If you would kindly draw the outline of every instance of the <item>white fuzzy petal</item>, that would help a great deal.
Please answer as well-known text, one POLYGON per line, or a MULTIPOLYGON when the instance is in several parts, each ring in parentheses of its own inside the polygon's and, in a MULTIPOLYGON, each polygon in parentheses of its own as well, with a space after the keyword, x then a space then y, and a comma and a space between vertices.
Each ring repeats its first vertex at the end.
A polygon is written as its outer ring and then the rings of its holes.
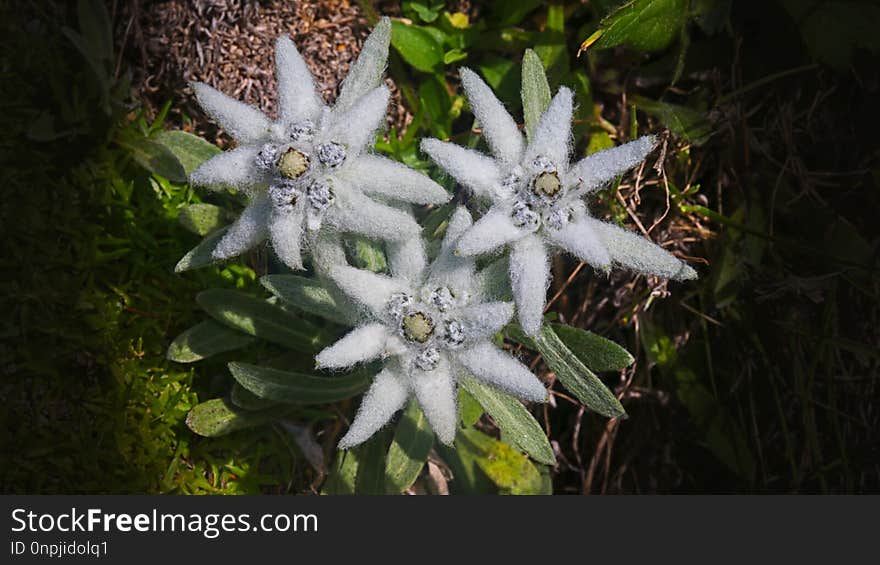
POLYGON ((501 182, 501 174, 494 159, 479 152, 450 143, 431 138, 422 139, 420 146, 422 151, 430 157, 439 167, 452 176, 455 180, 478 196, 492 198, 501 182))
POLYGON ((305 62, 292 41, 285 34, 277 38, 275 50, 275 57, 278 87, 280 118, 284 123, 293 123, 308 119, 315 120, 318 116, 324 103, 316 91, 312 75, 305 62))
POLYGON ((528 335, 537 335, 541 327, 543 310, 546 302, 546 295, 550 280, 550 267, 548 254, 542 241, 536 236, 528 236, 516 242, 512 246, 510 256, 510 280, 521 327, 528 335))
POLYGON ((383 357, 386 352, 386 345, 389 336, 388 331, 382 323, 371 323, 356 328, 340 339, 334 344, 321 351, 315 358, 317 368, 338 369, 346 368, 356 364, 383 357))
POLYGON ((378 203, 363 195, 351 190, 345 196, 345 201, 331 209, 332 213, 328 213, 328 221, 340 231, 358 233, 373 238, 385 241, 401 241, 414 237, 419 237, 421 228, 410 213, 378 203))
POLYGON ((389 299, 393 293, 412 292, 399 281, 387 276, 348 266, 337 266, 330 269, 330 276, 343 292, 354 300, 367 308, 375 315, 381 317, 385 315, 389 299))
POLYGON ((372 385, 363 398, 354 421, 346 434, 340 441, 338 445, 338 449, 347 449, 363 443, 388 422, 396 412, 402 408, 409 396, 409 390, 402 378, 390 369, 385 369, 376 376, 372 385))
POLYGON ((548 229, 544 232, 556 245, 573 254, 579 259, 600 270, 607 270, 610 266, 611 258, 603 242, 592 228, 590 224, 583 217, 567 224, 558 230, 548 229))
POLYGON ((257 109, 236 100, 203 83, 195 82, 191 84, 199 103, 206 113, 240 144, 254 143, 266 137, 272 124, 268 117, 257 109))
POLYGON ((414 287, 419 286, 425 273, 427 260, 424 243, 420 237, 414 237, 401 242, 389 242, 386 246, 387 256, 390 266, 390 270, 394 277, 406 279, 414 287))
POLYGON ((540 402, 546 401, 547 395, 546 389, 537 377, 524 365, 509 354, 488 342, 482 342, 473 347, 456 353, 456 359, 476 378, 496 388, 525 400, 540 402))
POLYGON ((272 215, 269 225, 270 238, 276 255, 290 268, 296 270, 303 270, 302 253, 303 225, 303 215, 302 204, 289 212, 283 212, 275 211, 272 215))
POLYGON ((464 233, 459 237, 455 253, 465 256, 471 256, 491 252, 504 245, 524 237, 528 232, 514 225, 510 214, 498 208, 493 208, 464 233))
POLYGON ((214 156, 194 170, 190 175, 190 183, 195 186, 201 186, 214 189, 234 188, 246 192, 258 185, 267 182, 267 176, 255 166, 255 160, 260 148, 256 146, 241 146, 214 156))
POLYGON ((375 27, 363 46, 356 62, 352 65, 348 74, 343 83, 342 88, 335 104, 335 110, 340 111, 348 110, 356 100, 370 91, 380 84, 387 61, 391 34, 391 23, 389 18, 383 17, 375 27))
POLYGON ((514 304, 507 302, 489 302, 468 307, 456 313, 455 319, 461 322, 464 328, 466 339, 473 340, 489 339, 509 323, 514 313, 514 304))
POLYGON ((345 178, 365 192, 379 194, 397 200, 419 204, 441 204, 450 200, 452 195, 428 177, 402 164, 383 157, 370 155, 361 155, 347 166, 344 172, 345 178))
POLYGON ((469 69, 463 67, 460 73, 462 83, 473 111, 482 129, 487 141, 495 156, 509 164, 518 163, 523 155, 525 144, 523 137, 514 120, 486 83, 479 76, 469 69))
POLYGON ((254 247, 268 237, 268 230, 267 226, 272 206, 265 195, 260 195, 255 197, 243 211, 239 218, 234 222, 212 253, 213 259, 222 260, 234 257, 254 247))
POLYGON ((420 405, 425 415, 439 440, 446 445, 451 445, 455 438, 457 427, 457 391, 456 382, 447 359, 441 355, 441 362, 432 370, 426 372, 416 368, 412 369, 410 382, 420 405))
POLYGON ((655 143, 655 136, 645 136, 634 141, 609 149, 598 152, 582 159, 571 168, 565 178, 565 184, 585 192, 592 192, 610 182, 630 169, 641 163, 652 150, 655 143))
POLYGON ((442 244, 441 252, 430 266, 428 280, 431 285, 440 286, 446 286, 464 291, 473 292, 475 285, 474 280, 475 267, 473 258, 456 256, 453 252, 454 246, 457 242, 461 234, 465 232, 473 223, 471 215, 465 207, 459 206, 450 217, 442 244))
POLYGON ((449 219, 442 243, 442 250, 450 250, 452 246, 463 233, 473 225, 473 220, 469 211, 463 206, 458 206, 449 219))
POLYGON ((571 142, 571 124, 573 108, 573 99, 571 90, 561 87, 548 108, 541 117, 530 142, 526 154, 526 163, 539 156, 546 157, 561 167, 568 167, 571 142))
POLYGON ((591 227, 605 245, 613 262, 642 273, 660 276, 677 280, 686 280, 698 278, 695 270, 664 249, 638 234, 607 223, 592 219, 588 219, 591 227))
POLYGON ((389 100, 389 89, 383 85, 373 90, 359 99, 348 109, 342 112, 334 112, 330 124, 321 136, 324 141, 341 143, 346 146, 349 160, 367 148, 371 148, 374 144, 376 132, 383 123, 389 100))

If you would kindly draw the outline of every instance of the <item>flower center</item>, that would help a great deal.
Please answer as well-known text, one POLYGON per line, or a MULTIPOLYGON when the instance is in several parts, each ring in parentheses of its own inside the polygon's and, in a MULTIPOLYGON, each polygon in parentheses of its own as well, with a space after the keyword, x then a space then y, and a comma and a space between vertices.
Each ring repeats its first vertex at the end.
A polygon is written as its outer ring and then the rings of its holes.
POLYGON ((273 204, 279 209, 285 211, 291 211, 295 206, 299 196, 299 191, 295 183, 287 179, 280 179, 270 185, 268 191, 273 204))
POLYGON ((337 167, 343 163, 346 157, 345 149, 342 145, 335 142, 330 142, 318 145, 316 151, 319 161, 326 166, 332 168, 337 167))
POLYGON ((405 338, 414 342, 425 343, 434 332, 434 322, 428 315, 422 312, 413 312, 404 317, 402 323, 402 329, 405 338))
POLYGON ((292 147, 286 150, 279 159, 277 166, 281 174, 287 178, 294 179, 301 177, 308 169, 310 164, 310 159, 308 155, 292 147))
POLYGON ((557 172, 552 171, 550 172, 542 172, 533 180, 533 192, 538 196, 544 196, 552 199, 556 197, 562 189, 562 185, 557 172))
POLYGON ((429 371, 435 369, 440 359, 439 351, 436 348, 428 347, 415 356, 414 363, 417 368, 424 371, 429 371))

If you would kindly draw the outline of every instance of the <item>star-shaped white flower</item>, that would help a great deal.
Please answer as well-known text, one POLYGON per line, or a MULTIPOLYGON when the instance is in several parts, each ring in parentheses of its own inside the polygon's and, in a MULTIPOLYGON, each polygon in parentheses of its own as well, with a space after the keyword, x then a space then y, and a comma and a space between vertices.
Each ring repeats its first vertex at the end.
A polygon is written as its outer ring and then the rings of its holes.
POLYGON ((456 253, 469 257, 510 246, 510 278, 521 326, 529 335, 536 335, 540 328, 550 277, 550 252, 555 249, 565 250, 598 269, 606 271, 616 264, 644 273, 679 279, 696 278, 696 272, 671 254, 639 235, 590 217, 583 198, 642 161, 655 145, 653 137, 647 136, 621 146, 593 154, 570 165, 571 142, 572 92, 564 87, 560 88, 527 143, 511 116, 487 85, 473 72, 465 68, 461 72, 462 84, 494 157, 436 139, 423 139, 421 147, 436 163, 476 196, 491 201, 491 208, 458 240, 456 253))
POLYGON ((376 359, 384 359, 384 366, 363 399, 354 422, 338 446, 343 449, 363 443, 386 423, 414 394, 439 440, 448 445, 454 440, 457 427, 457 382, 460 374, 469 374, 492 386, 526 400, 545 401, 547 393, 543 385, 522 363, 492 343, 492 336, 506 325, 513 316, 513 304, 504 302, 484 302, 473 259, 454 256, 452 250, 457 237, 473 224, 470 215, 465 208, 459 208, 450 219, 438 258, 428 267, 423 243, 419 238, 388 246, 391 277, 346 266, 335 266, 330 274, 340 288, 365 309, 365 322, 315 357, 319 368, 340 369, 376 359))
POLYGON ((376 201, 372 197, 423 204, 447 202, 450 196, 442 187, 424 175, 388 159, 368 153, 377 130, 383 122, 389 98, 388 88, 380 84, 388 53, 390 22, 385 18, 372 32, 345 82, 333 108, 327 107, 314 86, 312 75, 290 38, 281 35, 276 42, 276 61, 280 116, 274 121, 256 109, 235 100, 200 82, 193 85, 200 105, 237 141, 237 147, 214 157, 192 172, 191 183, 217 189, 230 187, 246 193, 251 202, 213 250, 213 258, 220 260, 235 256, 269 238, 278 256, 291 268, 302 269, 302 246, 314 241, 320 231, 359 233, 375 239, 397 241, 419 236, 420 228, 410 214, 376 201))

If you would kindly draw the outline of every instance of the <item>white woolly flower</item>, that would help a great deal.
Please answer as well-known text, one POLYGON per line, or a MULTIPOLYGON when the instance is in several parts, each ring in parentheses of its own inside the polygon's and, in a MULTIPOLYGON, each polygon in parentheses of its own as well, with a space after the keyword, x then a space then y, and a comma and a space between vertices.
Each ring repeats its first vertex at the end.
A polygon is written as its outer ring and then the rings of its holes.
POLYGON ((513 316, 513 304, 503 302, 484 302, 472 259, 452 256, 453 243, 472 223, 470 213, 460 207, 451 218, 438 258, 427 267, 424 245, 420 238, 387 246, 392 277, 344 266, 335 266, 330 275, 341 289, 365 309, 364 322, 333 345, 320 352, 316 358, 318 368, 341 369, 376 359, 384 359, 384 366, 363 398, 355 420, 338 446, 343 449, 363 443, 386 423, 414 394, 439 440, 448 445, 454 440, 457 426, 457 383, 460 373, 470 374, 490 385, 526 400, 541 401, 546 400, 546 389, 527 367, 492 343, 492 336, 506 325, 513 316))
POLYGON ((389 98, 388 88, 380 84, 388 53, 390 23, 386 18, 374 29, 346 80, 333 108, 325 106, 304 61, 289 37, 280 36, 275 44, 279 105, 278 119, 274 121, 256 109, 235 100, 202 83, 192 84, 200 104, 235 140, 238 146, 209 160, 191 174, 191 183, 214 188, 233 188, 247 193, 251 202, 212 252, 217 260, 233 257, 269 238, 278 256, 291 268, 302 269, 302 247, 325 228, 335 232, 356 232, 376 239, 398 241, 418 236, 421 229, 409 214, 374 200, 371 196, 421 204, 446 202, 451 195, 429 178, 398 163, 366 152, 372 146, 375 133, 383 122, 389 98))
POLYGON ((550 276, 550 254, 553 249, 565 250, 598 269, 607 271, 614 263, 640 272, 678 279, 696 278, 696 272, 671 254, 639 235, 590 217, 582 198, 641 162, 654 147, 654 138, 650 136, 589 156, 570 165, 571 142, 572 92, 563 86, 541 117, 527 144, 513 119, 490 89, 475 73, 466 68, 461 71, 462 84, 493 156, 434 139, 423 139, 421 147, 436 163, 475 195, 491 202, 489 211, 463 235, 457 244, 456 253, 467 256, 491 252, 505 246, 510 246, 510 278, 521 326, 530 336, 539 332, 550 276))

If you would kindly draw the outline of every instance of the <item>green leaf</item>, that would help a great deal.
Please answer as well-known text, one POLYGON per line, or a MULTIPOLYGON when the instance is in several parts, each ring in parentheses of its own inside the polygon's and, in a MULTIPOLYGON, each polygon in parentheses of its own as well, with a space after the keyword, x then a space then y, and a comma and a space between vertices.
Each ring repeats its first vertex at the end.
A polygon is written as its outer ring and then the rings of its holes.
MULTIPOLYGON (((430 7, 418 2, 409 2, 405 5, 418 14, 419 18, 425 22, 430 23, 437 19, 440 10, 432 6, 430 7)), ((441 4, 440 8, 442 8, 441 4)))
POLYGON ((392 30, 391 43, 407 63, 419 71, 432 72, 442 64, 444 54, 441 46, 431 33, 418 26, 405 24, 399 21, 392 21, 392 30))
POLYGON ((361 236, 352 236, 348 242, 351 262, 356 267, 374 272, 383 272, 387 271, 387 260, 381 244, 361 236))
POLYGON ((200 243, 181 258, 175 267, 175 272, 179 273, 199 268, 219 262, 213 258, 212 253, 228 230, 228 225, 209 235, 200 243))
POLYGON ((230 400, 235 406, 249 411, 263 410, 278 404, 276 401, 260 398, 240 385, 238 382, 234 382, 230 392, 230 400))
POLYGON ((188 329, 181 334, 172 342, 167 351, 167 359, 181 363, 192 363, 220 353, 241 348, 251 344, 255 341, 253 337, 248 336, 210 320, 206 320, 188 329))
POLYGON ((560 324, 550 325, 559 337, 583 363, 595 372, 618 371, 631 365, 634 359, 628 351, 616 343, 593 333, 582 329, 560 324))
POLYGON ((632 101, 638 108, 659 119, 673 133, 686 139, 698 146, 706 142, 713 133, 711 124, 704 114, 690 108, 652 100, 639 96, 633 96, 632 101))
POLYGON ((497 494, 497 488, 481 469, 476 460, 484 455, 471 449, 467 445, 463 445, 459 435, 456 440, 454 448, 439 443, 435 444, 435 449, 452 472, 453 477, 449 484, 450 493, 471 495, 476 494, 497 494))
POLYGON ((555 333, 550 325, 545 323, 542 327, 539 335, 535 338, 527 337, 518 326, 511 325, 506 328, 506 334, 512 339, 530 348, 540 352, 563 385, 591 410, 607 417, 626 417, 626 412, 615 396, 592 371, 585 366, 575 354, 571 352, 555 333))
POLYGON ((551 82, 558 83, 563 75, 569 68, 569 58, 565 34, 565 9, 563 3, 551 3, 548 7, 546 22, 535 49, 536 53, 540 58, 551 82))
POLYGON ((228 365, 230 372, 237 382, 246 389, 261 398, 287 403, 300 404, 322 404, 335 402, 349 398, 363 392, 369 386, 371 379, 364 371, 358 371, 339 376, 319 376, 281 370, 241 363, 233 362, 228 365))
POLYGON ((181 225, 188 230, 200 236, 204 236, 218 229, 224 225, 226 217, 225 211, 221 208, 215 205, 206 203, 196 203, 182 207, 179 213, 178 219, 181 225))
POLYGON ((326 344, 326 337, 312 324, 287 312, 275 305, 241 292, 224 289, 209 289, 198 294, 196 300, 203 309, 216 320, 228 326, 243 332, 290 348, 310 355, 315 353, 326 344))
POLYGON ((386 491, 391 494, 398 494, 409 488, 415 481, 424 466, 434 442, 434 434, 425 416, 415 400, 411 400, 397 424, 393 441, 389 449, 386 461, 385 476, 386 491))
POLYGON ((460 49, 455 48, 451 49, 444 54, 443 61, 444 65, 449 65, 463 60, 467 58, 467 53, 460 49))
POLYGON ((322 494, 333 495, 351 495, 355 494, 355 486, 358 469, 358 458, 356 450, 339 450, 336 454, 334 461, 329 473, 329 476, 322 489, 322 494))
POLYGON ((179 130, 161 132, 155 137, 156 141, 168 149, 176 158, 182 167, 187 177, 200 165, 221 152, 219 148, 198 136, 179 130))
POLYGON ((513 59, 489 55, 482 59, 478 65, 479 70, 482 75, 501 101, 507 106, 508 110, 512 112, 521 106, 521 67, 513 59))
POLYGON ((433 127, 433 132, 439 137, 444 138, 449 136, 451 132, 451 126, 450 111, 452 102, 444 81, 432 76, 422 82, 419 88, 419 96, 422 109, 433 127))
POLYGON ((538 494, 544 491, 544 482, 540 473, 527 457, 510 446, 497 440, 475 429, 471 428, 460 431, 456 441, 456 445, 472 452, 476 455, 475 460, 480 469, 499 487, 510 494, 538 494))
POLYGON ((527 49, 523 57, 522 80, 521 93, 526 133, 530 138, 533 134, 541 116, 549 106, 551 101, 551 92, 543 65, 537 54, 533 50, 527 49))
POLYGON ((129 152, 131 156, 137 163, 150 172, 166 178, 172 182, 183 183, 187 181, 187 174, 175 155, 163 145, 152 140, 140 138, 132 138, 124 142, 120 142, 129 152))
POLYGON ((273 294, 285 302, 307 313, 321 317, 342 325, 351 326, 351 318, 340 310, 335 300, 328 290, 319 281, 294 275, 266 275, 260 279, 261 284, 273 294))
POLYGON ((518 448, 527 453, 536 460, 547 465, 553 465, 556 461, 554 453, 542 428, 532 415, 519 401, 484 384, 469 376, 463 376, 460 382, 465 390, 471 394, 494 420, 506 438, 510 438, 518 448))
POLYGON ((601 36, 593 44, 596 49, 610 48, 622 44, 641 51, 656 51, 664 49, 675 39, 685 21, 688 0, 633 0, 624 4, 601 21, 600 28, 601 36))
POLYGON ((495 2, 491 3, 492 11, 492 20, 494 26, 503 27, 519 24, 525 17, 529 13, 537 8, 542 4, 542 0, 505 0, 502 2, 495 2))
POLYGON ((361 495, 385 495, 385 467, 386 455, 391 438, 390 429, 386 427, 375 434, 368 440, 356 448, 358 460, 358 467, 354 493, 361 495))
POLYGON ((482 407, 476 399, 463 387, 459 387, 458 391, 459 405, 459 411, 460 421, 463 427, 472 427, 482 416, 484 411, 482 407))
POLYGON ((291 408, 286 406, 262 411, 248 411, 237 408, 226 399, 218 398, 201 403, 192 408, 188 414, 186 420, 187 426, 196 434, 207 437, 218 437, 239 430, 259 426, 273 421, 289 412, 291 408))

